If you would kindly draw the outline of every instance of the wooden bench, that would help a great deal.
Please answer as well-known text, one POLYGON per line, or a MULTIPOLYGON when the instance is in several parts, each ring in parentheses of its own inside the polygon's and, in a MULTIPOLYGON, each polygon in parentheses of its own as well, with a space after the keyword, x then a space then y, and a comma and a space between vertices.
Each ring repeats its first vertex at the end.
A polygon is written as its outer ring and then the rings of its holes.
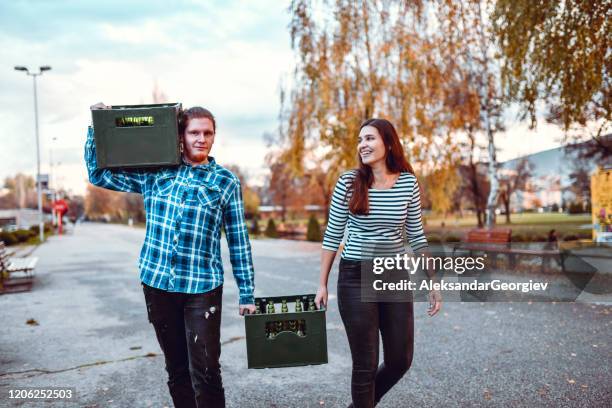
POLYGON ((0 294, 30 291, 32 287, 34 279, 34 270, 38 261, 38 257, 18 258, 11 258, 3 241, 0 241, 0 294))
POLYGON ((511 229, 474 229, 467 232, 465 241, 456 245, 453 249, 453 256, 458 249, 468 250, 471 256, 473 252, 482 252, 493 255, 492 261, 492 265, 495 266, 497 254, 507 254, 509 258, 510 267, 514 268, 516 264, 516 256, 535 256, 542 257, 541 269, 544 270, 550 259, 557 258, 563 271, 565 271, 565 262, 566 253, 558 249, 535 249, 511 247, 511 229))

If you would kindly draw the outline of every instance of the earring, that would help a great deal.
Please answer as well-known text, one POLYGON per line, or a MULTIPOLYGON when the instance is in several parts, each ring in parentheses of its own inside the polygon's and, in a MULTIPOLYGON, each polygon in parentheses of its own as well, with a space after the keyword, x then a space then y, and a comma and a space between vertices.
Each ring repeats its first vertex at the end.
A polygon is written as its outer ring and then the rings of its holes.
POLYGON ((183 142, 180 142, 180 152, 183 153, 184 149, 184 147, 183 142))

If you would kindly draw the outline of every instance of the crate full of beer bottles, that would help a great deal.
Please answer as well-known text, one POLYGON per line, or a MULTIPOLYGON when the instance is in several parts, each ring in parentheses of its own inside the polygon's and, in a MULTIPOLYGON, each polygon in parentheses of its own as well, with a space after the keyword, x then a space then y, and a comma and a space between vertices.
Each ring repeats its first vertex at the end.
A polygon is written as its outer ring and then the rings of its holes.
POLYGON ((101 109, 92 109, 92 115, 96 148, 96 157, 99 168, 127 168, 169 166, 178 165, 181 159, 180 142, 178 131, 178 114, 182 105, 179 102, 169 104, 135 105, 115 105, 101 109))
POLYGON ((320 364, 328 363, 327 348, 325 307, 317 308, 314 303, 315 295, 311 294, 293 296, 263 297, 255 299, 256 312, 245 317, 248 368, 262 368, 285 367, 320 364))

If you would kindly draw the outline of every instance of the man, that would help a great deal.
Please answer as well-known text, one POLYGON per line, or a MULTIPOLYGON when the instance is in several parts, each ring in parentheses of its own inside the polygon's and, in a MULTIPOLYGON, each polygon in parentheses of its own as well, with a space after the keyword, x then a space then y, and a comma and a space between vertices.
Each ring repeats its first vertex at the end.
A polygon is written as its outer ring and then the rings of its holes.
MULTIPOLYGON (((176 407, 224 407, 225 400, 219 364, 223 269, 220 251, 221 226, 225 229, 233 272, 239 291, 239 314, 254 312, 254 275, 249 238, 245 222, 240 182, 231 172, 218 165, 209 153, 215 140, 216 126, 215 118, 209 111, 200 107, 194 107, 180 113, 179 130, 181 138, 182 163, 179 167, 156 170, 114 170, 97 168, 93 128, 89 128, 85 151, 85 156, 90 182, 97 186, 118 191, 139 193, 143 195, 147 219, 145 240, 140 255, 139 266, 149 321, 153 324, 160 346, 164 353, 170 394, 176 407)), ((105 108, 98 105, 91 108, 105 108)))

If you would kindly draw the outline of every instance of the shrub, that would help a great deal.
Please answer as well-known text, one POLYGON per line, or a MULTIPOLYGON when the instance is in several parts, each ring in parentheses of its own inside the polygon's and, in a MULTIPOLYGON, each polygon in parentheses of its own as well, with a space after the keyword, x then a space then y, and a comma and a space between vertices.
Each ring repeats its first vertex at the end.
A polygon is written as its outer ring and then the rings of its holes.
POLYGON ((4 232, 0 232, 0 240, 4 242, 6 246, 8 246, 16 244, 19 242, 17 238, 13 232, 2 231, 4 232))
POLYGON ((267 237, 274 238, 278 238, 278 234, 274 220, 271 217, 268 221, 267 228, 266 226, 265 234, 267 237))
POLYGON ((441 243, 441 238, 437 235, 429 235, 431 236, 427 236, 427 239, 428 243, 441 243))
POLYGON ((251 221, 250 233, 256 236, 260 234, 259 224, 258 222, 258 218, 256 215, 251 221))
POLYGON ((529 238, 526 235, 522 234, 515 234, 517 235, 512 235, 511 240, 511 242, 529 242, 529 238))
MULTIPOLYGON (((45 233, 49 233, 52 232, 53 228, 53 225, 50 223, 45 223, 44 226, 44 231, 45 233)), ((36 234, 34 235, 38 235, 39 233, 39 226, 37 225, 35 225, 30 227, 30 230, 36 234)))
POLYGON ((567 234, 569 235, 565 235, 563 239, 565 241, 575 241, 579 239, 577 235, 573 234, 567 234))
POLYGON ((461 241, 460 237, 454 235, 450 235, 446 237, 445 242, 450 243, 454 243, 461 242, 461 241))
POLYGON ((315 215, 313 213, 310 217, 308 222, 306 238, 308 241, 319 242, 322 240, 321 234, 321 230, 320 225, 315 215))
POLYGON ((15 238, 21 243, 25 242, 29 239, 37 235, 36 234, 36 233, 31 230, 27 229, 29 230, 18 230, 14 231, 15 238))
POLYGON ((578 202, 573 202, 569 205, 568 210, 569 214, 579 214, 584 212, 584 209, 582 203, 578 202))

